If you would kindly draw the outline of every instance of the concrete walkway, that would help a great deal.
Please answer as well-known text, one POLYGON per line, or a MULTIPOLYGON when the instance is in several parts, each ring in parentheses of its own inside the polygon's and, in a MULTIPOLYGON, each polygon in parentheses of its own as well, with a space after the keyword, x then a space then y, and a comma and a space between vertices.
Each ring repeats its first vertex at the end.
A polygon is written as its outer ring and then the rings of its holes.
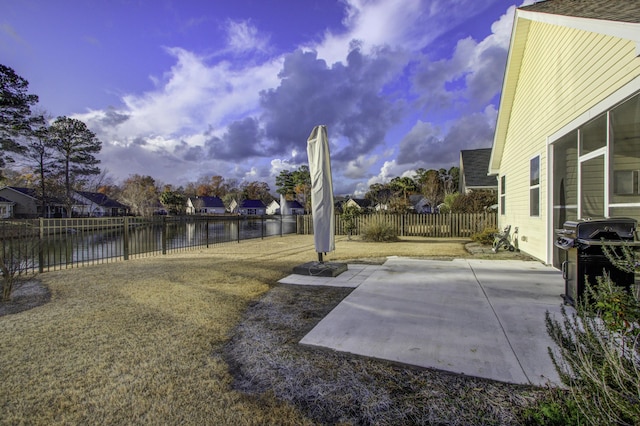
POLYGON ((546 310, 559 317, 564 285, 560 271, 533 261, 460 259, 452 260, 425 260, 391 257, 382 265, 349 265, 349 270, 335 278, 328 278, 290 275, 279 282, 287 284, 308 285, 328 285, 354 287, 354 291, 337 306, 301 340, 301 344, 322 347, 401 363, 512 383, 540 385, 560 383, 546 349, 554 344, 547 335, 544 320, 546 310))

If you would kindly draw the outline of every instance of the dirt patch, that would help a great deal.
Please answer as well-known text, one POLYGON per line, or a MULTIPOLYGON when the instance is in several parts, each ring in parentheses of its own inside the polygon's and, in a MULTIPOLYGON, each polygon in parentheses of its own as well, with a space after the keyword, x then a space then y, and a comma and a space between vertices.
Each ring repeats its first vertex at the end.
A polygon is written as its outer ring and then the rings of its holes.
POLYGON ((318 348, 306 347, 298 344, 299 340, 352 291, 353 289, 288 285, 277 285, 248 309, 242 322, 234 331, 224 351, 225 360, 230 366, 236 389, 252 395, 270 394, 293 405, 319 424, 439 424, 456 425, 479 424, 516 425, 520 423, 519 413, 545 392, 541 388, 513 385, 433 370, 397 365, 384 361, 318 348))
POLYGON ((38 279, 32 278, 31 279, 18 281, 15 285, 11 300, 7 302, 0 302, 0 317, 6 315, 14 314, 28 310, 44 304, 51 300, 51 294, 48 288, 38 279))

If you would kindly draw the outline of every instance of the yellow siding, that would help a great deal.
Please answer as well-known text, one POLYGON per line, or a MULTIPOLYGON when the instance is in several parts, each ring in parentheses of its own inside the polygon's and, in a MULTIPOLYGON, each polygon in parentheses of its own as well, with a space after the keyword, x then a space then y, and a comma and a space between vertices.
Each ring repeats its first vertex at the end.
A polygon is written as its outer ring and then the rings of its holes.
POLYGON ((555 132, 610 95, 640 74, 640 58, 636 57, 635 42, 579 30, 538 22, 531 22, 524 51, 506 135, 506 141, 500 165, 500 175, 506 175, 506 215, 501 217, 500 226, 511 225, 519 228, 519 243, 520 249, 540 259, 550 260, 547 254, 548 243, 547 224, 548 205, 547 200, 547 138, 555 132), (535 155, 540 155, 540 217, 529 217, 529 162, 535 155))

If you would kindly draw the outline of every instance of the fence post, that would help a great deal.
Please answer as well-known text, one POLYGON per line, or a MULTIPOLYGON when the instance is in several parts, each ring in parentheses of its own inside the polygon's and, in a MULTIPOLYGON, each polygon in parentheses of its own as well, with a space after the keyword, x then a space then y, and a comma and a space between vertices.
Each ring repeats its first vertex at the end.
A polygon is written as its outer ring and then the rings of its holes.
POLYGON ((265 231, 264 232, 265 224, 265 217, 263 214, 261 217, 261 239, 264 239, 264 235, 265 231))
POLYGON ((43 248, 44 242, 44 218, 40 217, 39 220, 39 228, 38 261, 38 265, 39 273, 44 273, 44 246, 43 248))
POLYGON ((161 216, 162 220, 161 221, 162 226, 161 227, 162 252, 163 255, 166 255, 167 251, 167 237, 168 239, 167 233, 168 235, 167 229, 166 216, 161 216))
POLYGON ((241 221, 240 216, 238 216, 237 223, 237 243, 240 243, 240 231, 241 221))
POLYGON ((209 248, 209 218, 207 218, 205 222, 205 230, 206 244, 206 248, 209 248))
POLYGON ((129 260, 129 219, 126 215, 123 219, 123 254, 124 260, 129 260))

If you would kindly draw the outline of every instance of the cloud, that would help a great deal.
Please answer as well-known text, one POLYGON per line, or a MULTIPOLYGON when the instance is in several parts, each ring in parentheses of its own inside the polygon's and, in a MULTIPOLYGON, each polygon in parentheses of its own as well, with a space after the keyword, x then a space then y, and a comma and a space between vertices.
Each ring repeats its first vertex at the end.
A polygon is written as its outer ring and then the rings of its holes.
POLYGON ((326 32, 320 42, 303 44, 299 49, 279 56, 270 56, 269 38, 250 21, 225 21, 226 45, 220 52, 201 54, 176 46, 164 49, 176 62, 163 75, 153 76, 154 88, 142 93, 130 93, 121 97, 121 105, 76 115, 104 140, 103 163, 124 173, 163 174, 165 180, 179 184, 203 175, 220 174, 226 178, 264 180, 274 188, 274 178, 284 169, 294 170, 306 162, 306 140, 314 125, 323 124, 328 126, 337 192, 350 193, 364 185, 387 180, 422 167, 437 168, 457 164, 460 149, 491 146, 496 107, 485 108, 499 92, 508 46, 513 12, 512 8, 493 24, 491 34, 480 42, 469 37, 458 40, 450 55, 435 61, 425 54, 429 43, 486 6, 475 0, 403 0, 376 1, 344 0, 345 12, 342 31, 326 32), (400 132, 398 126, 410 117, 415 124, 408 131, 400 132), (146 160, 129 159, 125 152, 146 160))
POLYGON ((420 94, 420 104, 427 111, 434 111, 445 108, 464 108, 468 106, 472 108, 482 107, 500 92, 508 51, 511 28, 516 7, 511 6, 492 26, 492 33, 479 43, 469 37, 459 40, 451 57, 431 62, 427 55, 421 59, 412 77, 415 92, 420 94))
POLYGON ((399 120, 400 103, 381 95, 382 89, 392 75, 397 71, 392 52, 381 51, 375 56, 364 56, 357 48, 349 54, 346 66, 338 63, 328 67, 325 61, 318 58, 316 52, 304 52, 299 50, 286 56, 280 76, 280 86, 261 93, 262 120, 265 126, 266 136, 272 143, 269 155, 279 155, 295 151, 301 153, 306 152, 306 139, 313 127, 319 124, 327 125, 330 139, 343 139, 345 144, 332 152, 332 157, 338 160, 348 160, 368 152, 384 142, 386 131, 399 120))
POLYGON ((223 160, 233 160, 231 161, 243 160, 255 156, 264 156, 264 149, 262 145, 263 137, 263 132, 260 128, 257 119, 250 117, 245 118, 245 119, 233 122, 228 128, 227 132, 221 137, 213 137, 205 142, 206 151, 207 157, 223 160))
POLYGON ((418 121, 411 130, 402 140, 399 145, 399 152, 397 158, 397 165, 411 165, 422 164, 418 167, 431 168, 447 167, 458 163, 460 151, 466 149, 489 148, 492 144, 497 113, 493 106, 489 106, 482 112, 464 115, 447 124, 448 130, 444 135, 442 129, 427 122, 418 121))
POLYGON ((227 42, 229 51, 236 53, 243 53, 253 51, 260 51, 265 52, 268 50, 269 40, 269 35, 259 33, 258 29, 248 21, 240 21, 228 20, 226 24, 227 36, 227 42))
POLYGON ((318 52, 318 57, 324 59, 330 64, 346 61, 352 41, 358 41, 364 54, 369 54, 382 46, 405 52, 418 52, 435 39, 489 6, 488 2, 473 0, 392 0, 382 1, 360 0, 344 0, 345 8, 345 16, 343 20, 344 32, 326 32, 321 43, 308 47, 318 52))
POLYGON ((346 166, 343 169, 343 173, 345 177, 352 179, 360 179, 365 178, 369 175, 369 171, 372 166, 377 162, 378 158, 377 156, 369 156, 361 155, 356 158, 347 162, 346 166))

